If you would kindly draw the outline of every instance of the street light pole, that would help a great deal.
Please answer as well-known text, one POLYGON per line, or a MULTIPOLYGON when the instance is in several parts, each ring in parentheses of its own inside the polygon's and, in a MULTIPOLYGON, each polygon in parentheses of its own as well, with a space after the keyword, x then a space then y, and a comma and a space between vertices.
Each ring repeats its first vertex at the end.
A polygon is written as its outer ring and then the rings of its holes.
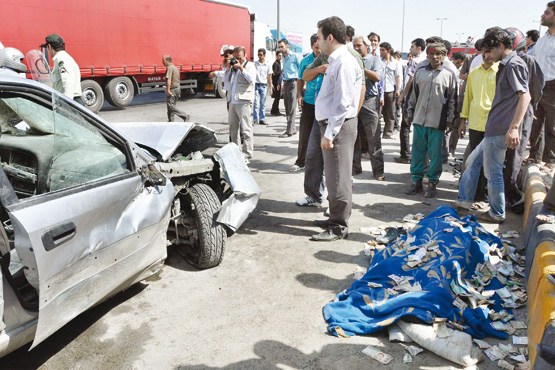
POLYGON ((404 42, 405 21, 405 0, 403 0, 403 5, 402 22, 402 30, 401 47, 401 53, 403 52, 404 42))
POLYGON ((437 18, 435 19, 440 21, 440 36, 442 39, 443 35, 442 36, 443 29, 443 21, 447 20, 447 18, 437 18))
POLYGON ((277 0, 277 30, 276 41, 279 41, 280 39, 280 0, 277 0))

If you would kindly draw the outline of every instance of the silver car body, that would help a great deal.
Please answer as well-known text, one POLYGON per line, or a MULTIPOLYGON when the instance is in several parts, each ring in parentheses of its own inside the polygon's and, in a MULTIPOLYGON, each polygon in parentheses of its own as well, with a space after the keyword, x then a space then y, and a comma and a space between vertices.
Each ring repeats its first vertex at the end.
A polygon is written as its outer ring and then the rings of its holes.
MULTIPOLYGON (((166 232, 170 217, 170 210, 176 191, 171 181, 151 182, 147 176, 153 164, 161 168, 165 165, 172 165, 171 157, 183 143, 183 139, 195 128, 195 124, 164 125, 151 123, 139 146, 124 133, 139 138, 145 124, 111 125, 44 85, 25 79, 0 76, 0 115, 7 106, 24 120, 13 127, 9 122, 0 122, 2 133, 0 137, 0 203, 7 216, 0 231, 0 249, 4 259, 9 257, 10 282, 3 273, 0 290, 0 357, 33 340, 31 349, 82 312, 135 283, 157 272, 163 265, 167 251, 166 232), (21 155, 21 148, 27 148, 38 157, 45 157, 49 170, 47 178, 40 180, 40 162, 37 171, 30 171, 27 166, 10 162, 21 155), (39 294, 36 309, 21 303, 22 292, 12 287, 14 276, 24 280, 39 294), (36 101, 38 105, 28 113, 22 113, 26 105, 36 101), (158 160, 144 150, 147 146, 159 154, 158 160), (96 159, 103 166, 90 166, 96 159), (80 123, 75 127, 71 127, 71 119, 80 123), (28 134, 40 130, 40 136, 28 134), (55 118, 50 126, 50 114, 55 118), (33 184, 35 193, 28 187, 33 184), (35 190, 42 186, 44 191, 35 190)), ((222 222, 235 231, 256 205, 260 192, 244 163, 236 146, 229 145, 220 150, 235 154, 226 159, 226 153, 216 157, 222 167, 231 171, 233 178, 239 173, 246 177, 246 184, 231 195, 245 200, 241 206, 226 206, 222 222)), ((198 161, 184 161, 178 168, 192 174, 190 167, 208 168, 212 158, 198 161)), ((196 129, 199 133, 209 134, 209 129, 196 129)))

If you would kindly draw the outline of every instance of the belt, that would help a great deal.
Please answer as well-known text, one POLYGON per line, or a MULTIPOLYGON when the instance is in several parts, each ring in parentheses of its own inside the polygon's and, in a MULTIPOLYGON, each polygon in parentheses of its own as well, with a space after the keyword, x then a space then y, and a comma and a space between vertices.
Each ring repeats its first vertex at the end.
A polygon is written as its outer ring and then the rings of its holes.
POLYGON ((293 82, 299 80, 297 78, 293 78, 293 79, 284 80, 284 82, 293 82))

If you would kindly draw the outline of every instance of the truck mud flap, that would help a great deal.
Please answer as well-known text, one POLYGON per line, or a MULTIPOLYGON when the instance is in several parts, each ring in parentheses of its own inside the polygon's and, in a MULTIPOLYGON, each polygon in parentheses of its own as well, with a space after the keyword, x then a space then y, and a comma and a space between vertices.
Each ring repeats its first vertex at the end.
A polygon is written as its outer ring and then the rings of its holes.
POLYGON ((233 190, 233 194, 223 202, 217 221, 227 226, 234 232, 240 227, 256 207, 261 193, 260 189, 245 163, 243 155, 239 147, 233 143, 229 143, 215 153, 214 157, 220 165, 222 172, 222 176, 227 182, 233 190))

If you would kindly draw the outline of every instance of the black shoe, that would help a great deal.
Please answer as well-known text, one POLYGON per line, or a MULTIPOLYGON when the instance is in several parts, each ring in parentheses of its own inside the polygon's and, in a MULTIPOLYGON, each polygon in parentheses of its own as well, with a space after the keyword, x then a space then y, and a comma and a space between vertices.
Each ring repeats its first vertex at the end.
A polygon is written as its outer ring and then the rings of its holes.
POLYGON ((386 134, 381 138, 386 139, 393 139, 393 137, 391 135, 387 134, 386 134))
POLYGON ((352 175, 354 176, 357 175, 362 174, 363 170, 362 172, 362 169, 354 169, 353 167, 352 171, 352 175))
POLYGON ((394 159, 397 163, 410 164, 411 160, 410 158, 399 156, 401 157, 395 157, 394 159))
POLYGON ((385 181, 385 175, 383 174, 379 175, 374 175, 374 178, 378 181, 385 181))
POLYGON ((387 245, 396 240, 402 235, 406 232, 404 230, 401 226, 400 228, 395 227, 390 227, 386 228, 387 231, 385 235, 375 240, 379 244, 387 245))
POLYGON ((419 182, 414 182, 410 184, 410 185, 405 192, 405 194, 409 195, 413 195, 417 193, 423 192, 423 188, 422 181, 417 181, 419 182))
POLYGON ((436 184, 428 183, 428 185, 426 191, 424 195, 427 198, 434 198, 438 195, 437 194, 436 184))
POLYGON ((260 120, 259 123, 259 125, 267 125, 264 120, 260 120))
POLYGON ((314 220, 312 224, 323 229, 327 229, 329 225, 329 221, 327 220, 314 220))
POLYGON ((340 239, 344 239, 348 238, 348 234, 343 235, 339 234, 336 234, 330 229, 319 234, 313 235, 310 240, 317 241, 321 241, 326 242, 335 241, 340 239))
POLYGON ((182 118, 184 122, 186 122, 190 121, 190 115, 186 115, 185 117, 180 117, 182 118))

